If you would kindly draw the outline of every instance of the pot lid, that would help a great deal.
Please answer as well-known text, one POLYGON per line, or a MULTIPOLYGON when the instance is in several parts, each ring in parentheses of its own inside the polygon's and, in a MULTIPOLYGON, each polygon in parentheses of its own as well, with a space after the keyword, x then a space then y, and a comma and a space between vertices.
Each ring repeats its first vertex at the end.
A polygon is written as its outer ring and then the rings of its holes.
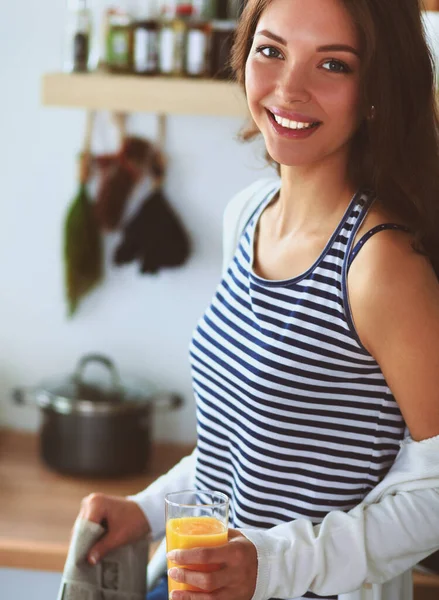
POLYGON ((129 405, 145 404, 157 391, 156 387, 149 381, 131 378, 122 380, 112 360, 105 356, 98 354, 89 354, 80 359, 74 373, 66 377, 49 380, 38 386, 37 399, 39 404, 43 406, 50 405, 61 412, 70 412, 73 404, 81 404, 83 408, 103 412, 109 409, 127 409, 129 405), (90 366, 94 362, 93 377, 90 377, 90 366), (85 373, 86 367, 89 372, 87 377, 85 373), (95 369, 98 364, 100 369, 95 369))

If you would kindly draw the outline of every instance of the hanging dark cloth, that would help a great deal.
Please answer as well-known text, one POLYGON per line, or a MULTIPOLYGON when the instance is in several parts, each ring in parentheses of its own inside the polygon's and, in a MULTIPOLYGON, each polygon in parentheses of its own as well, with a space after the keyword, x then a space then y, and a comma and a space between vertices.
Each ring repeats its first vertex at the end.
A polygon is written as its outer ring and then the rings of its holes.
POLYGON ((127 224, 123 232, 123 238, 114 255, 114 264, 121 265, 136 260, 140 262, 140 273, 155 273, 160 269, 167 267, 175 267, 183 265, 189 257, 190 251, 190 240, 180 221, 165 197, 162 190, 158 188, 146 198, 137 212, 127 224))
POLYGON ((121 149, 118 154, 112 155, 105 154, 94 158, 94 163, 100 174, 100 181, 96 196, 95 209, 95 215, 102 230, 113 231, 119 228, 120 222, 128 200, 136 185, 148 172, 155 178, 164 177, 164 160, 160 151, 150 141, 134 136, 129 136, 124 139, 121 149))

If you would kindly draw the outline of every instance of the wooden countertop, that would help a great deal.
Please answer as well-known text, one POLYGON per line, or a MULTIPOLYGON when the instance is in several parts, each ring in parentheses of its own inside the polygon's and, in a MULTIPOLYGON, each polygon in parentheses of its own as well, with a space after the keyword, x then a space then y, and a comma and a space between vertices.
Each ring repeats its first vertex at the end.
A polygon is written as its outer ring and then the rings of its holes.
POLYGON ((102 479, 84 479, 61 475, 50 470, 39 458, 38 435, 5 430, 0 430, 0 567, 9 567, 53 571, 62 571, 68 550, 70 532, 79 509, 81 498, 93 492, 100 492, 108 494, 124 496, 139 492, 160 475, 168 470, 184 456, 192 451, 193 446, 186 445, 158 444, 153 445, 149 472, 143 475, 116 480, 102 479))

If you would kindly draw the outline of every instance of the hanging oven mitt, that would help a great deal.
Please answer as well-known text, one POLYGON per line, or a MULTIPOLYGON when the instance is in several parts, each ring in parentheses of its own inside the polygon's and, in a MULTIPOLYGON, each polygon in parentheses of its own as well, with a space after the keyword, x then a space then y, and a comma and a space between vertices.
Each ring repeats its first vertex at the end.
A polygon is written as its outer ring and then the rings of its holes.
POLYGON ((81 600, 85 599, 116 600, 145 600, 146 590, 146 574, 149 550, 148 538, 144 538, 132 544, 128 544, 111 551, 94 566, 89 564, 86 557, 91 547, 105 534, 106 530, 103 526, 83 519, 78 518, 74 525, 72 537, 58 595, 58 600, 81 600))
POLYGON ((138 259, 140 263, 140 272, 145 273, 155 273, 160 269, 166 267, 174 267, 183 265, 189 257, 190 251, 190 242, 187 234, 178 218, 165 197, 161 188, 156 188, 144 201, 138 211, 125 227, 122 241, 116 249, 114 256, 114 264, 121 265, 138 259))

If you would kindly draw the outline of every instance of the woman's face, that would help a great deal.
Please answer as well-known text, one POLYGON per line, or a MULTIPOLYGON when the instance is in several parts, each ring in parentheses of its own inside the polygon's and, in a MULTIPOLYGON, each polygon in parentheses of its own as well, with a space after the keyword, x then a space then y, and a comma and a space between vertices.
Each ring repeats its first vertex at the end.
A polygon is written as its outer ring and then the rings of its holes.
POLYGON ((283 165, 296 166, 312 165, 337 154, 348 156, 349 143, 360 122, 359 108, 360 48, 357 32, 348 13, 340 0, 273 0, 260 17, 246 65, 245 79, 248 104, 253 118, 264 137, 268 152, 275 161, 283 165))

